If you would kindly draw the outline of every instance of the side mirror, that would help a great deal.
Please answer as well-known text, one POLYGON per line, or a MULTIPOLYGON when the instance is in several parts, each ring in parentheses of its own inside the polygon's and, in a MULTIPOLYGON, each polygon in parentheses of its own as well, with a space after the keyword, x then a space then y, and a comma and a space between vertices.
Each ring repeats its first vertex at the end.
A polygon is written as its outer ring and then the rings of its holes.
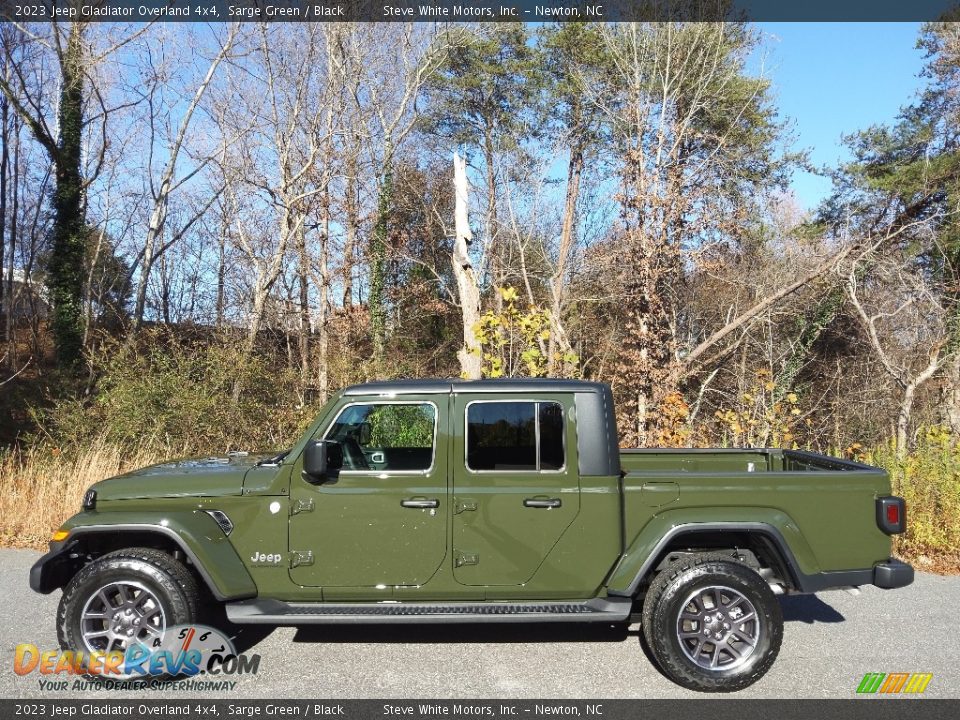
POLYGON ((327 479, 331 471, 339 471, 342 466, 342 450, 338 442, 311 439, 305 447, 302 474, 305 480, 312 483, 320 483, 327 479))
POLYGON ((367 446, 370 444, 372 437, 372 429, 369 422, 364 422, 360 425, 357 440, 361 446, 367 446))

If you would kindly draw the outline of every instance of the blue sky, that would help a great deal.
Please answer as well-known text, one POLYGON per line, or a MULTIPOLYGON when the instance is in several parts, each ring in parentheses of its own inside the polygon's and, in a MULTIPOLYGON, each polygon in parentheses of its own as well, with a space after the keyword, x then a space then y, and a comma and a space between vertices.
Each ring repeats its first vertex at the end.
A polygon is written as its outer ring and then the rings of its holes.
MULTIPOLYGON (((765 34, 766 72, 772 79, 781 116, 793 119, 797 148, 808 148, 814 166, 835 166, 848 156, 841 144, 841 135, 894 119, 901 106, 911 101, 923 81, 918 76, 923 64, 923 53, 915 48, 920 23, 759 23, 758 28, 765 34)), ((797 173, 793 179, 793 190, 801 206, 811 209, 831 190, 829 180, 807 173, 797 173)))

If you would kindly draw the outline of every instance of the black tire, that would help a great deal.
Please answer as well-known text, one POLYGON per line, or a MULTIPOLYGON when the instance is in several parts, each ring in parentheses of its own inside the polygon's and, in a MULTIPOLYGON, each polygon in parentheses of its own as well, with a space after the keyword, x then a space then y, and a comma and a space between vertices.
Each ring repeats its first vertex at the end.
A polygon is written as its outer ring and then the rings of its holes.
POLYGON ((65 587, 58 609, 57 620, 58 639, 61 649, 87 653, 89 649, 83 638, 82 616, 87 603, 98 594, 98 590, 113 583, 134 583, 150 593, 161 608, 165 627, 195 623, 197 619, 199 593, 196 579, 183 565, 165 552, 150 548, 126 548, 109 553, 83 567, 65 587))
POLYGON ((665 675, 681 686, 700 692, 730 692, 743 689, 758 681, 772 667, 781 646, 783 630, 782 612, 776 597, 765 581, 747 565, 716 555, 691 556, 668 566, 653 581, 644 599, 642 621, 644 636, 651 653, 665 675), (704 599, 715 598, 718 590, 721 594, 717 610, 706 606, 704 599), (700 638, 699 633, 711 631, 714 626, 718 634, 700 638), (685 617, 697 617, 701 619, 681 621, 681 612, 690 613, 685 617), (749 605, 755 610, 756 623, 750 619, 749 605), (731 602, 737 595, 743 598, 739 604, 731 602), (717 667, 706 667, 711 662, 715 662, 717 667), (738 625, 740 618, 748 619, 738 625))

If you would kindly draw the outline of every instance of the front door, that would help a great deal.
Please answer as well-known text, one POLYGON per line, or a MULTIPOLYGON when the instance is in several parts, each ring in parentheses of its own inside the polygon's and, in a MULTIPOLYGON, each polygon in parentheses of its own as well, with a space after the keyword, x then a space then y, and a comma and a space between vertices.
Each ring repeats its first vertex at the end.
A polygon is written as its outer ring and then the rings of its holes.
POLYGON ((425 584, 439 569, 446 554, 447 444, 438 441, 438 428, 447 427, 447 396, 434 395, 395 401, 345 402, 321 437, 339 442, 343 456, 343 468, 324 482, 312 485, 302 478, 300 466, 295 467, 291 483, 290 545, 292 558, 291 579, 302 586, 353 588, 425 584))
POLYGON ((572 396, 546 396, 537 400, 483 399, 479 396, 457 395, 452 424, 457 430, 450 462, 456 463, 453 503, 453 552, 454 576, 459 583, 474 586, 520 585, 530 580, 579 512, 580 500, 574 424, 566 419, 573 415, 572 396))

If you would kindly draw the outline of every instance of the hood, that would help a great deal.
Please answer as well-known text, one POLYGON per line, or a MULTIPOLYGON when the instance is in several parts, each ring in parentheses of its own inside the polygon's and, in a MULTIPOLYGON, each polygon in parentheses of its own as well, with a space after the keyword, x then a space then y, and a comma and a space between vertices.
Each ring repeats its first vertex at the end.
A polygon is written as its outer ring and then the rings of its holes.
POLYGON ((241 494, 244 476, 248 470, 262 460, 270 458, 273 454, 269 453, 253 454, 234 454, 226 456, 182 459, 149 466, 107 479, 93 485, 99 501, 142 498, 235 495, 241 494))

